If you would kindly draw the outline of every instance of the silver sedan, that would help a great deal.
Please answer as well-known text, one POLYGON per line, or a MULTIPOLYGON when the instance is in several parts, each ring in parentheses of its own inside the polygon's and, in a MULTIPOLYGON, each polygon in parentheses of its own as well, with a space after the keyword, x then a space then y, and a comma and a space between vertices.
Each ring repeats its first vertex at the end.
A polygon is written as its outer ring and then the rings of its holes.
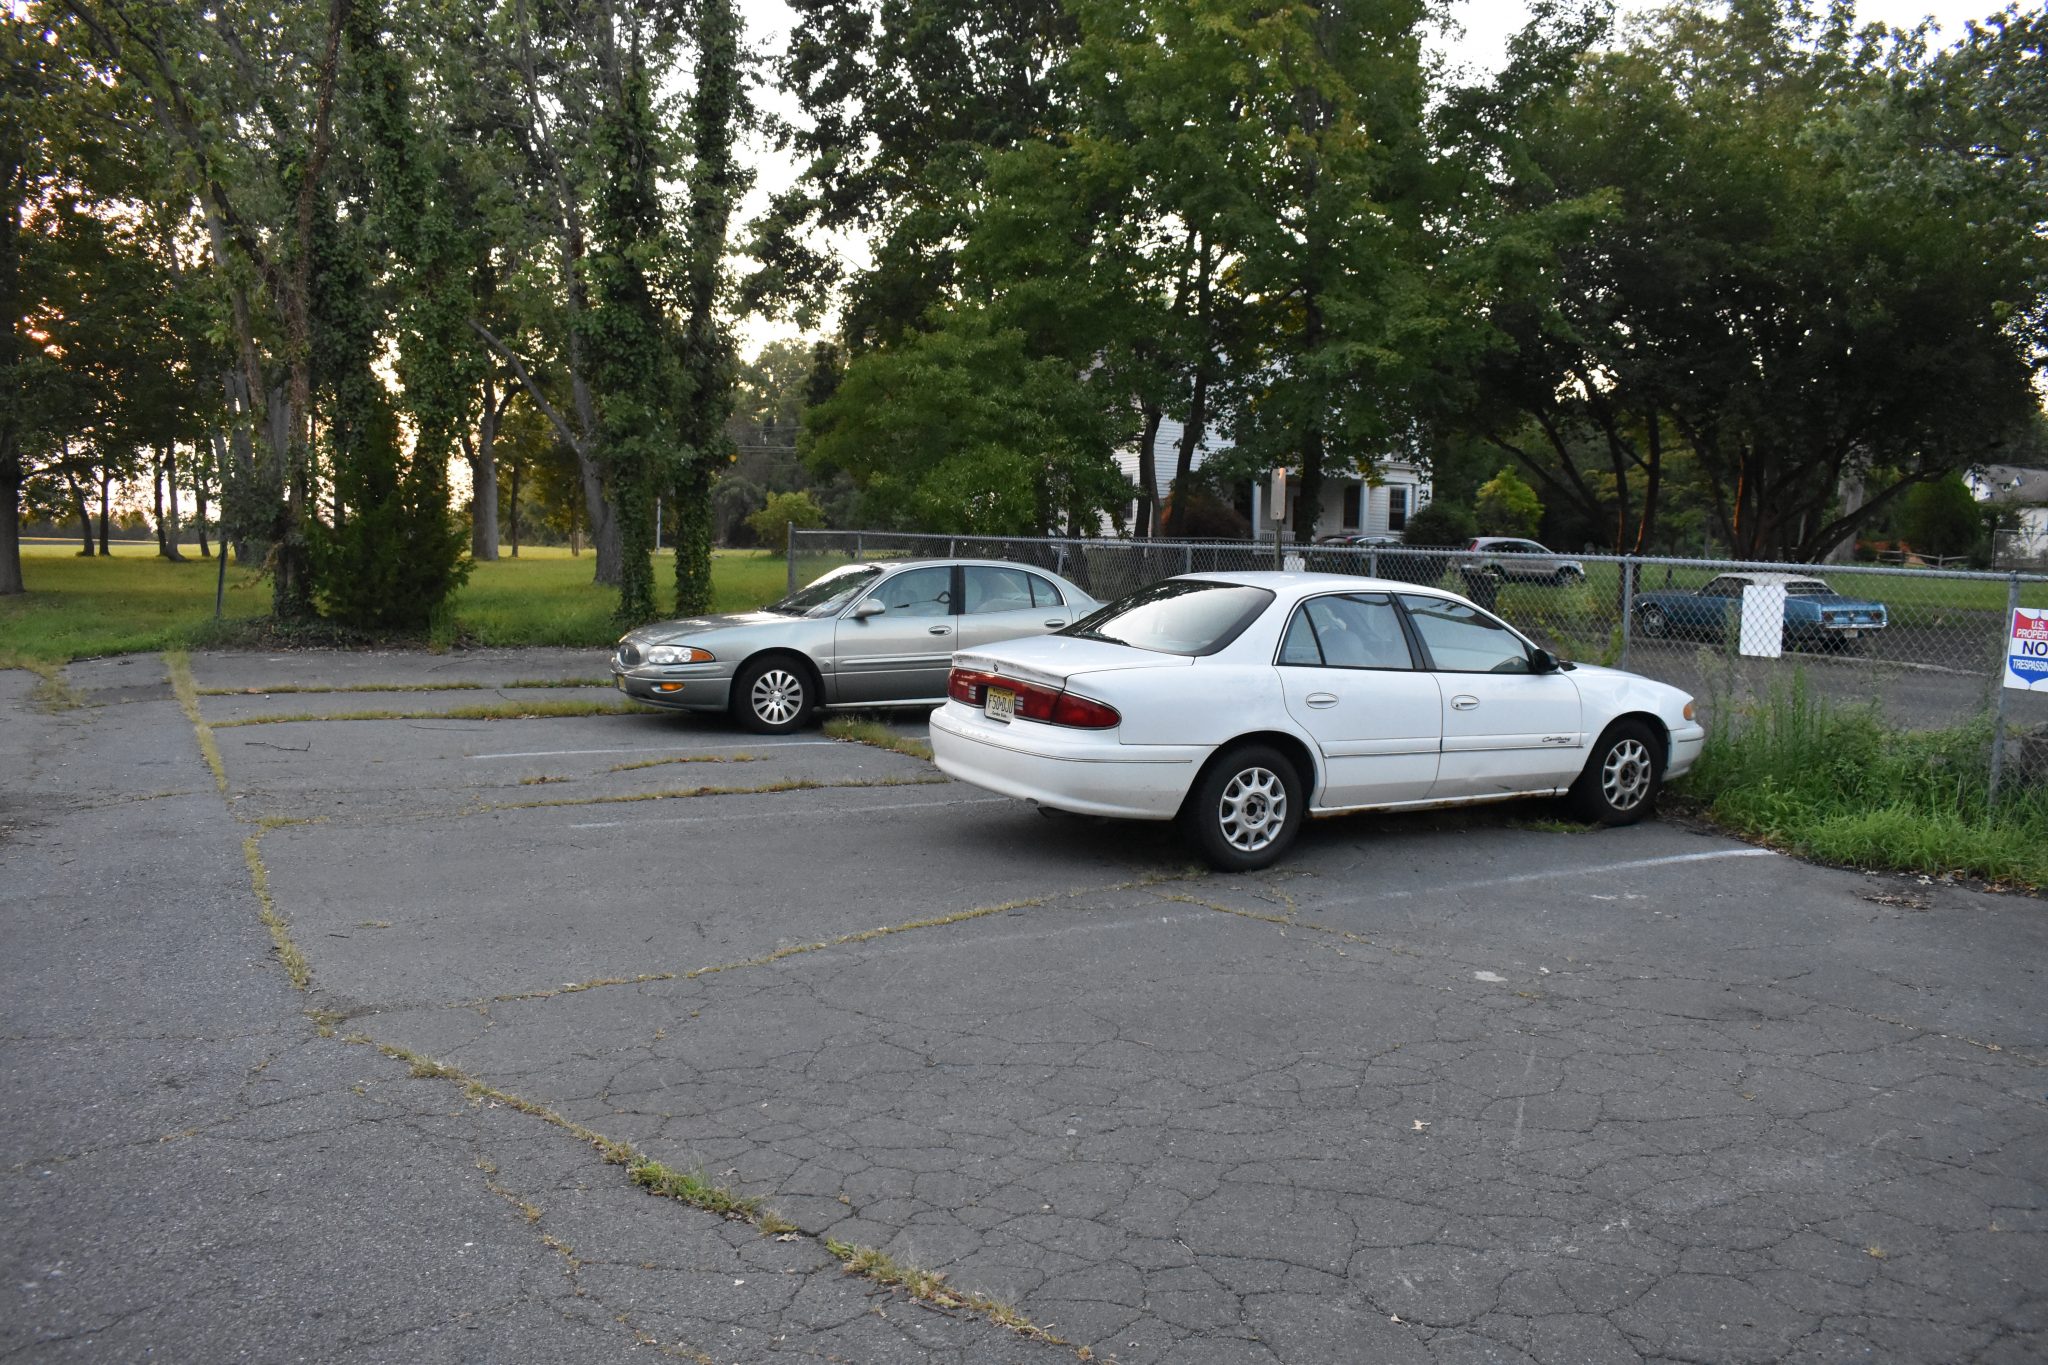
POLYGON ((636 700, 671 709, 728 713, 743 727, 761 733, 787 733, 808 724, 818 709, 943 704, 953 652, 1058 630, 1101 604, 1067 580, 1044 570, 1000 561, 927 560, 851 564, 833 570, 798 591, 758 611, 655 623, 626 633, 612 653, 611 666, 618 690, 636 700))

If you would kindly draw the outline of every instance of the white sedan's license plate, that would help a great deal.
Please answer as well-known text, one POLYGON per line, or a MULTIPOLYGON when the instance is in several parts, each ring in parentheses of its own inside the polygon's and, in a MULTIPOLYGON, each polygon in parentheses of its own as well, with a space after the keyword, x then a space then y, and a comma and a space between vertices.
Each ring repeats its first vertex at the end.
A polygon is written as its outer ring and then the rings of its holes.
POLYGON ((1005 723, 1011 721, 1014 716, 1016 694, 1011 689, 992 687, 986 688, 984 702, 985 715, 990 719, 1005 723))

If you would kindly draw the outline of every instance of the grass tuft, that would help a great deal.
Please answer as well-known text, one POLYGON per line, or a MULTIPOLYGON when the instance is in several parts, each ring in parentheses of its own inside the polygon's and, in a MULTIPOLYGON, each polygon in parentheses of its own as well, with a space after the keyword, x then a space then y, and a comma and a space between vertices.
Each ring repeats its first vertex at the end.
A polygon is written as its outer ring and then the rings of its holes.
MULTIPOLYGON (((1988 804, 1988 762, 1994 723, 1988 715, 1945 730, 1906 731, 1891 726, 1877 705, 1835 703, 1809 692, 1800 673, 1790 683, 1731 715, 1728 707, 1717 708, 1705 751, 1683 786, 1715 820, 1748 837, 1823 862, 1862 868, 1963 874, 2005 884, 2038 886, 2048 882, 2048 788, 2030 784, 2012 762, 1995 812, 1988 804)), ((2021 747, 2009 738, 2008 759, 2021 747)))

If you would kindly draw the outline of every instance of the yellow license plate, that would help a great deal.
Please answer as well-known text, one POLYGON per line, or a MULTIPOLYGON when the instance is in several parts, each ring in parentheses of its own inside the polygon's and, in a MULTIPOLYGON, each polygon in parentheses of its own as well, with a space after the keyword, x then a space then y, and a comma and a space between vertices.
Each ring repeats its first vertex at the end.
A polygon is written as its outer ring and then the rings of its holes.
POLYGON ((1016 694, 1012 690, 990 686, 985 690, 984 707, 986 717, 1006 724, 1014 718, 1016 694))

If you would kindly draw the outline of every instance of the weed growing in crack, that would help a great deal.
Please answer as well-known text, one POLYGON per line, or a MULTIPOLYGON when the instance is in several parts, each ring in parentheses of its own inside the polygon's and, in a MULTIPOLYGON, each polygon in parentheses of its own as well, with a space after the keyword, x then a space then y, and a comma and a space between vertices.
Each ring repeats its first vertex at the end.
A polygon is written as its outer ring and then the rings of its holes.
POLYGON ((374 683, 323 685, 317 684, 279 684, 239 688, 198 688, 198 696, 252 696, 298 694, 373 693, 411 693, 484 690, 485 685, 474 682, 411 682, 407 683, 374 683))
POLYGON ((633 715, 642 713, 608 701, 518 701, 424 711, 389 709, 333 713, 297 713, 235 718, 214 723, 215 729, 287 723, 465 719, 472 720, 504 720, 633 715))
POLYGON ((927 761, 933 760, 933 750, 928 742, 901 734, 882 722, 873 719, 843 717, 827 720, 823 727, 823 733, 833 739, 863 744, 927 761))
POLYGON ((164 657, 173 691, 182 711, 194 729, 203 760, 214 777, 218 790, 225 795, 228 791, 228 781, 223 760, 213 736, 212 728, 201 713, 188 655, 183 651, 167 651, 164 657))
POLYGON ((941 784, 951 780, 939 775, 837 780, 823 781, 805 778, 789 779, 757 785, 714 785, 641 793, 611 794, 580 798, 543 799, 523 802, 482 804, 472 809, 475 813, 699 798, 718 796, 767 794, 808 790, 941 784))
POLYGON ((757 1222, 762 1206, 757 1198, 739 1195, 715 1183, 699 1172, 679 1171, 643 1154, 627 1164, 627 1173, 634 1182, 652 1192, 737 1221, 757 1222))
POLYGON ((889 1287, 902 1289, 912 1297, 939 1308, 968 1310, 1023 1336, 1055 1345, 1072 1345, 1033 1323, 1014 1307, 975 1292, 955 1289, 946 1283, 946 1274, 903 1264, 884 1251, 868 1246, 851 1244, 827 1238, 825 1248, 841 1262, 844 1270, 889 1287))
POLYGON ((291 936, 288 923, 277 909, 269 888, 267 868, 261 858, 259 844, 265 829, 260 828, 244 839, 245 862, 250 874, 252 889, 257 899, 259 919, 269 931, 279 959, 293 988, 302 992, 309 989, 312 976, 310 964, 291 936))
POLYGON ((672 764, 711 763, 740 763, 762 761, 762 756, 743 752, 730 755, 685 755, 659 758, 611 765, 608 770, 615 773, 638 770, 672 764))
POLYGON ((63 677, 61 663, 33 658, 10 651, 0 651, 0 669, 20 669, 34 674, 38 681, 29 698, 30 704, 40 711, 51 714, 80 708, 86 705, 85 696, 63 677))

